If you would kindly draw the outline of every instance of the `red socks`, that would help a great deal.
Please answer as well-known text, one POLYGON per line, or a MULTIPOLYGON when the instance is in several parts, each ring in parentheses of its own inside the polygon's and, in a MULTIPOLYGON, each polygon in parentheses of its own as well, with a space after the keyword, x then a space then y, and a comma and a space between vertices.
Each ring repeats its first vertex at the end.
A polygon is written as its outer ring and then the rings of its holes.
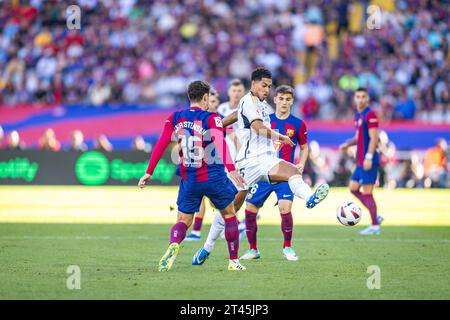
POLYGON ((293 230, 293 221, 292 212, 287 212, 289 213, 281 214, 281 229, 283 234, 284 240, 283 248, 287 247, 291 247, 291 242, 293 230))
POLYGON ((369 211, 371 216, 372 224, 373 225, 378 225, 377 216, 377 206, 372 194, 363 194, 359 191, 351 191, 351 193, 355 195, 363 204, 369 211))
POLYGON ((170 238, 170 243, 174 243, 174 242, 178 243, 178 244, 182 242, 185 237, 187 229, 188 229, 185 223, 181 221, 180 221, 173 225, 172 229, 171 227, 170 238))
POLYGON ((239 241, 239 235, 238 224, 236 216, 232 216, 232 217, 224 219, 225 221, 225 237, 228 244, 229 253, 230 257, 231 260, 238 259, 239 241))
POLYGON ((257 214, 248 210, 245 210, 246 233, 250 248, 251 249, 257 250, 257 225, 256 218, 257 214))
POLYGON ((201 231, 202 224, 203 218, 197 217, 195 217, 192 231, 199 231, 197 232, 201 231))

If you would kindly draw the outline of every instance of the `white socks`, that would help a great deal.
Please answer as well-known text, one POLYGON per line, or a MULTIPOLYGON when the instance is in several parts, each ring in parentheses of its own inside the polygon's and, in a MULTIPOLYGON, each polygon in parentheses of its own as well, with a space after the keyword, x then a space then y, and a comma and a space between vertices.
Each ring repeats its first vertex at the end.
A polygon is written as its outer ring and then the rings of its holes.
POLYGON ((304 182, 301 175, 294 175, 289 178, 288 183, 290 188, 295 195, 300 198, 306 201, 310 200, 309 199, 313 194, 313 193, 309 185, 304 182))
POLYGON ((204 245, 204 249, 210 252, 213 250, 215 243, 220 236, 220 235, 225 228, 225 222, 222 216, 218 211, 214 216, 212 224, 206 241, 204 245))

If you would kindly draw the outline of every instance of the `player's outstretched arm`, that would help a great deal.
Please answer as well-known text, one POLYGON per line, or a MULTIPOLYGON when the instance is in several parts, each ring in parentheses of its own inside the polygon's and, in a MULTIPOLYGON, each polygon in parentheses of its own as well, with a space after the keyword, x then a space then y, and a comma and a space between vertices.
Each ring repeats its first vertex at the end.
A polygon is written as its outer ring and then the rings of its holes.
POLYGON ((269 128, 263 124, 262 120, 256 119, 251 124, 252 129, 254 129, 257 134, 266 137, 271 140, 276 141, 280 140, 282 142, 291 146, 294 146, 295 144, 289 137, 281 134, 269 128))
POLYGON ((215 148, 218 152, 227 170, 230 174, 230 176, 237 186, 244 189, 245 187, 245 182, 243 178, 239 175, 235 168, 235 165, 228 148, 225 138, 223 134, 223 125, 222 120, 218 114, 214 114, 210 116, 208 125, 210 129, 211 133, 211 137, 214 143, 215 148))
POLYGON ((238 118, 238 114, 237 111, 234 111, 234 112, 227 116, 222 119, 223 128, 224 127, 226 127, 237 122, 238 118))
POLYGON ((172 135, 174 129, 172 120, 173 118, 173 114, 166 120, 163 132, 157 142, 152 152, 146 172, 139 181, 138 186, 141 188, 145 187, 145 184, 150 180, 156 166, 169 143, 170 143, 172 135))

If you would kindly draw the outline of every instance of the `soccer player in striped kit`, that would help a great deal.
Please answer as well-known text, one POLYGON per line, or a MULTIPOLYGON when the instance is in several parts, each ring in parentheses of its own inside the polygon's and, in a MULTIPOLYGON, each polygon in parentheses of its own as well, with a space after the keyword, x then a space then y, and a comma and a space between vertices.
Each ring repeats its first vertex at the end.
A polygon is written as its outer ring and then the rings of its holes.
POLYGON ((355 117, 355 124, 356 132, 353 138, 340 145, 340 150, 344 152, 351 146, 356 145, 357 150, 356 155, 356 167, 351 178, 350 186, 350 190, 363 204, 370 212, 372 224, 358 233, 365 235, 376 235, 380 234, 380 225, 383 220, 381 216, 377 215, 377 206, 373 196, 373 190, 377 179, 377 175, 379 164, 379 156, 376 150, 379 138, 378 129, 378 118, 374 111, 370 109, 368 91, 364 88, 359 88, 355 91, 354 100, 357 110, 355 117))
POLYGON ((228 245, 230 258, 227 270, 245 270, 245 267, 240 264, 238 258, 239 240, 238 223, 235 215, 234 200, 237 190, 225 172, 224 167, 229 173, 231 178, 239 188, 245 188, 245 182, 236 170, 223 135, 223 126, 221 117, 216 113, 207 112, 209 105, 210 85, 203 81, 193 81, 188 88, 188 96, 191 103, 190 107, 182 111, 174 112, 165 122, 164 130, 155 147, 150 159, 146 172, 137 185, 142 188, 150 179, 159 160, 174 135, 179 146, 180 164, 180 174, 181 178, 177 202, 178 208, 178 221, 173 226, 170 233, 170 243, 168 249, 159 262, 159 271, 169 271, 175 260, 180 248, 179 244, 184 240, 187 230, 193 222, 194 213, 199 211, 200 205, 204 196, 208 197, 219 211, 225 222, 225 235, 228 245))

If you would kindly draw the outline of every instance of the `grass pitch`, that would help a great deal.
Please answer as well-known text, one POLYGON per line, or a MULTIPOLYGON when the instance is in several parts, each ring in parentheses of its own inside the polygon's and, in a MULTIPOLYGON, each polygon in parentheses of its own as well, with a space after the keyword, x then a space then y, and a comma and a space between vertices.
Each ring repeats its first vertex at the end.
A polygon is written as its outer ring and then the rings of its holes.
MULTIPOLYGON (((169 225, 139 224, 0 224, 0 299, 234 299, 450 299, 449 263, 450 259, 450 227, 384 227, 382 236, 372 237, 362 237, 355 234, 356 228, 347 228, 336 226, 296 226, 294 243, 301 260, 294 262, 285 260, 281 253, 281 233, 278 226, 260 226, 259 231, 259 247, 263 256, 260 260, 243 261, 248 270, 240 272, 227 272, 227 253, 225 240, 219 240, 213 253, 203 266, 191 266, 190 260, 201 243, 184 243, 172 270, 167 273, 157 273, 157 265, 168 244, 169 225), (78 265, 81 271, 81 290, 69 290, 65 284, 69 276, 66 272, 69 265, 78 265), (368 268, 372 265, 380 266, 381 274, 381 288, 373 290, 367 288, 368 268)), ((241 253, 249 247, 245 241, 241 245, 241 253)))
MULTIPOLYGON (((158 261, 168 246, 170 225, 175 221, 175 211, 169 210, 176 196, 176 188, 152 188, 141 190, 134 188, 23 187, 3 187, 0 192, 0 299, 294 299, 450 299, 450 215, 448 190, 378 190, 375 196, 385 220, 381 236, 360 236, 355 233, 369 222, 367 212, 359 225, 352 227, 339 226, 335 217, 335 208, 340 202, 352 198, 346 189, 333 188, 328 199, 309 212, 300 201, 296 201, 293 208, 295 225, 293 244, 300 258, 298 262, 286 261, 281 252, 282 239, 277 208, 272 206, 275 198, 270 198, 259 219, 258 243, 262 259, 242 262, 248 269, 242 272, 227 272, 227 252, 225 240, 219 240, 213 253, 203 266, 191 266, 191 257, 202 243, 184 243, 172 270, 166 274, 157 272, 158 261), (81 290, 67 289, 68 269, 73 264, 80 268, 81 290), (368 290, 369 265, 380 268, 381 289, 368 290)), ((245 239, 241 244, 241 254, 249 247, 245 239)), ((212 214, 209 208, 205 222, 211 221, 212 214)), ((204 225, 203 236, 209 229, 209 225, 204 225)))

